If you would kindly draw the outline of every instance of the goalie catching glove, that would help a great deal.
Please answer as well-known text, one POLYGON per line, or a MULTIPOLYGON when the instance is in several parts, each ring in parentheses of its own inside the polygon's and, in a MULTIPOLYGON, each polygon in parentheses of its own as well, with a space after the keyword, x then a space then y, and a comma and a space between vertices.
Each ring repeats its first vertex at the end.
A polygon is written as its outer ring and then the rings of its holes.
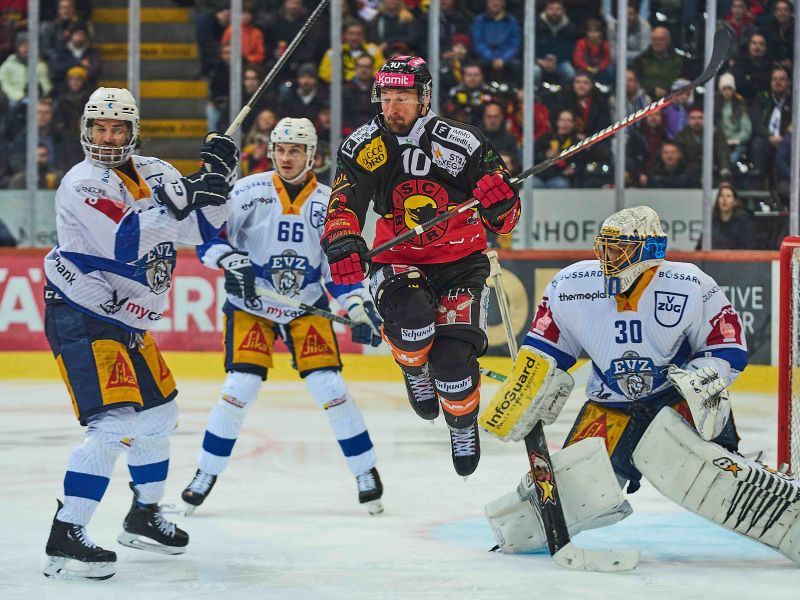
POLYGON ((555 359, 535 348, 525 345, 520 348, 513 371, 480 415, 478 421, 479 425, 489 433, 504 441, 518 441, 524 439, 540 419, 546 425, 553 423, 560 413, 574 386, 574 380, 570 375, 557 367, 555 359))
POLYGON ((155 189, 155 195, 158 201, 172 213, 178 221, 182 221, 194 210, 210 206, 220 206, 226 203, 230 188, 224 177, 220 174, 201 171, 168 183, 155 189))
POLYGON ((720 374, 716 369, 710 366, 701 367, 696 370, 684 370, 670 364, 667 377, 673 384, 686 401, 688 405, 697 430, 705 441, 709 441, 720 435, 730 416, 731 409, 728 394, 725 383, 720 374))

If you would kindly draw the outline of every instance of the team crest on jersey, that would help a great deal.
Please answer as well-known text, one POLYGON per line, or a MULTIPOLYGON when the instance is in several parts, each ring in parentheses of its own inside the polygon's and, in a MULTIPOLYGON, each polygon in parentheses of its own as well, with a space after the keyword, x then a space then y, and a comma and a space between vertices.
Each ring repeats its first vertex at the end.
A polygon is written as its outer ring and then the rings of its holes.
POLYGON ((654 315, 656 322, 664 327, 670 328, 676 326, 680 321, 684 313, 689 295, 676 293, 660 291, 655 291, 654 315))
POLYGON ((648 357, 641 357, 636 351, 626 351, 621 358, 613 359, 607 374, 609 381, 615 380, 621 391, 631 400, 637 400, 649 394, 653 389, 653 381, 656 374, 656 369, 652 360, 648 357))
POLYGON ((176 252, 172 242, 164 242, 158 244, 146 254, 131 264, 137 267, 135 275, 140 276, 144 273, 148 287, 153 293, 158 295, 167 291, 170 287, 172 279, 172 274, 176 260, 176 252))
MULTIPOLYGON (((407 230, 412 229, 447 210, 448 195, 444 187, 432 181, 423 179, 405 181, 396 186, 392 193, 393 199, 393 224, 395 234, 401 234, 407 230)), ((425 246, 441 238, 447 230, 448 221, 443 221, 425 232, 409 240, 410 245, 425 246)))
POLYGON ((271 256, 268 262, 273 285, 280 294, 291 297, 298 295, 300 290, 305 286, 305 278, 309 271, 309 261, 307 257, 298 255, 294 250, 286 250, 280 255, 275 255, 271 256))
POLYGON ((324 226, 327 208, 322 202, 312 200, 310 208, 310 222, 313 228, 319 229, 324 226))
POLYGON ((738 315, 731 305, 726 305, 722 310, 709 321, 712 329, 707 338, 707 345, 736 343, 734 344, 742 344, 741 335, 742 327, 738 315))

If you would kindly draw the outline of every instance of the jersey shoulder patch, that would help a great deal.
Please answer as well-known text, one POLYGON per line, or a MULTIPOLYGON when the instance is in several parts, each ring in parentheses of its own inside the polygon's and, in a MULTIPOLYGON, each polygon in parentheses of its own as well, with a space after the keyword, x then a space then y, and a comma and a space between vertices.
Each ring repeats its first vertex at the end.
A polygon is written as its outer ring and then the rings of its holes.
POLYGON ((352 159, 355 159, 359 151, 362 151, 367 143, 371 143, 372 138, 376 138, 380 139, 380 127, 378 123, 377 117, 353 131, 345 140, 341 146, 341 153, 352 159))
POLYGON ((434 137, 464 149, 471 155, 481 147, 481 140, 477 133, 468 126, 456 122, 443 119, 438 117, 432 127, 432 135, 434 137))

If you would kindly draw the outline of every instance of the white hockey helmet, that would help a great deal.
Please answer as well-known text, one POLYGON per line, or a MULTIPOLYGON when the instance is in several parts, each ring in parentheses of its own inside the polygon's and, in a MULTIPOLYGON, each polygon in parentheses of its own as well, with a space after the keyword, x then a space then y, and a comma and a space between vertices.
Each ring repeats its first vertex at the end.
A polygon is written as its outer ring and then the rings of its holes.
POLYGON ((126 88, 110 88, 100 87, 92 93, 85 106, 80 125, 81 144, 87 157, 97 165, 114 167, 125 163, 130 157, 139 144, 139 130, 140 124, 138 107, 132 94, 126 88), (129 132, 128 140, 124 145, 119 147, 94 144, 91 137, 91 127, 95 119, 105 119, 122 121, 128 124, 129 132))
POLYGON ((624 209, 608 217, 602 224, 600 234, 595 237, 594 250, 606 279, 606 292, 611 296, 627 291, 642 273, 662 262, 666 256, 667 237, 661 227, 658 214, 651 208, 644 205, 624 209))
POLYGON ((306 163, 304 168, 298 176, 292 179, 289 183, 294 183, 298 181, 312 168, 318 140, 316 131, 314 126, 310 120, 306 118, 297 118, 285 117, 278 122, 273 129, 270 135, 269 156, 271 160, 274 156, 274 151, 276 144, 281 143, 297 144, 306 146, 306 163))

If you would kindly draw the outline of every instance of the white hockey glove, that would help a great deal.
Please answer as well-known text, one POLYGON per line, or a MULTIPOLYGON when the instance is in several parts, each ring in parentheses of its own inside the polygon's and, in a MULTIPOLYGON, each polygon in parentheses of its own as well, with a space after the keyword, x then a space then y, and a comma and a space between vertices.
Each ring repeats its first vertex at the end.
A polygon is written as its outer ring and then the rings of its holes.
POLYGON ((380 328, 382 324, 382 320, 376 309, 372 300, 365 300, 358 293, 347 297, 344 303, 347 309, 349 318, 358 324, 351 328, 351 336, 354 343, 376 347, 380 345, 381 339, 380 328))
POLYGON ((232 138, 212 131, 206 135, 205 142, 202 147, 200 155, 206 170, 223 176, 231 187, 234 184, 238 176, 239 156, 239 152, 235 142, 232 138))
POLYGON ((262 305, 255 288, 255 276, 251 260, 247 254, 233 249, 219 258, 217 265, 225 271, 225 290, 229 294, 243 299, 247 307, 253 310, 261 310, 262 305))
POLYGON ((226 203, 230 188, 224 177, 220 174, 201 171, 187 177, 183 177, 177 180, 156 188, 155 194, 158 201, 166 207, 180 221, 186 218, 193 210, 209 206, 220 206, 226 203))
POLYGON ((698 432, 704 440, 709 441, 720 435, 729 418, 731 409, 727 390, 724 382, 718 371, 709 365, 693 371, 684 370, 670 364, 667 377, 674 385, 687 402, 698 432))

